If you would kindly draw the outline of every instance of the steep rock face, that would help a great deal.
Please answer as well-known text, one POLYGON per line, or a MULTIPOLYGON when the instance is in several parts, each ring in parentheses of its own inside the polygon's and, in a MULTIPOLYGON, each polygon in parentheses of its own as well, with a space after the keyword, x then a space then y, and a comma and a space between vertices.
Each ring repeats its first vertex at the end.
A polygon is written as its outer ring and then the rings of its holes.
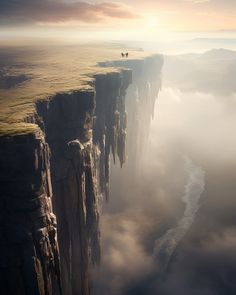
POLYGON ((47 141, 50 147, 52 155, 51 159, 53 191, 55 196, 54 201, 54 206, 58 221, 59 242, 61 258, 63 290, 65 294, 90 294, 90 283, 89 264, 99 264, 100 258, 99 204, 102 196, 109 197, 109 170, 110 151, 114 152, 113 157, 117 154, 122 165, 125 158, 125 138, 126 130, 125 91, 131 80, 131 70, 124 71, 95 76, 95 91, 74 91, 70 93, 60 93, 47 102, 43 101, 37 104, 37 111, 43 122, 47 141))
POLYGON ((155 103, 162 86, 162 81, 161 77, 163 62, 163 56, 159 55, 155 55, 138 62, 131 61, 127 63, 126 67, 131 67, 133 70, 133 82, 127 92, 127 109, 129 116, 129 121, 128 130, 129 134, 128 141, 128 161, 132 168, 138 171, 138 166, 142 166, 142 155, 145 154, 148 142, 151 121, 154 115, 155 103))
POLYGON ((2 137, 0 140, 0 164, 1 168, 0 175, 1 182, 0 187, 1 192, 0 207, 0 294, 6 294, 11 295, 20 294, 32 294, 47 295, 52 294, 53 288, 60 291, 60 266, 56 230, 56 220, 55 216, 52 212, 52 204, 51 200, 52 194, 50 175, 49 150, 48 144, 45 141, 42 132, 40 131, 34 135, 23 135, 12 138, 2 137))
POLYGON ((63 294, 89 294, 88 275, 88 261, 90 238, 94 239, 93 243, 98 244, 98 236, 92 235, 90 231, 90 223, 96 228, 98 223, 97 194, 96 181, 93 174, 94 166, 92 155, 93 151, 92 140, 93 113, 95 105, 95 97, 93 91, 80 92, 80 91, 68 93, 62 93, 57 95, 47 102, 38 103, 37 108, 38 114, 43 120, 45 128, 46 138, 52 152, 51 161, 52 171, 53 191, 55 195, 54 204, 55 211, 58 218, 58 223, 59 241, 61 257, 63 294))
POLYGON ((154 115, 155 103, 158 97, 158 94, 162 86, 162 78, 161 76, 164 59, 163 55, 157 54, 158 55, 153 55, 144 59, 140 59, 134 60, 132 59, 109 62, 101 62, 100 65, 104 67, 111 66, 127 68, 132 69, 132 84, 128 87, 126 97, 126 107, 129 119, 127 129, 128 136, 127 141, 128 166, 132 168, 135 171, 141 164, 141 157, 145 152, 145 148, 147 144, 151 120, 154 115))
POLYGON ((112 152, 114 164, 116 161, 116 155, 118 156, 121 167, 125 161, 126 131, 127 125, 127 116, 125 100, 126 96, 126 91, 132 79, 131 72, 130 70, 123 70, 122 74, 116 73, 109 74, 105 77, 101 75, 96 77, 95 84, 97 105, 95 114, 94 137, 94 144, 98 146, 101 152, 99 173, 100 177, 100 186, 101 192, 106 198, 107 201, 109 197, 109 184, 110 162, 110 152, 112 152))

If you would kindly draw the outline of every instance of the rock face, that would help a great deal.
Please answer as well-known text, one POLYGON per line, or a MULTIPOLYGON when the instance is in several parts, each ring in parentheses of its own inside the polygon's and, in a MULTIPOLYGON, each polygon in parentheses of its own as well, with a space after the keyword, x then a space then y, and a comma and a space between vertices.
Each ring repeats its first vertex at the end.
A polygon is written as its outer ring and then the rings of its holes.
POLYGON ((60 264, 57 240, 56 219, 52 211, 52 201, 51 203, 52 192, 50 174, 49 149, 48 145, 45 141, 42 132, 30 136, 24 135, 12 138, 0 138, 0 162, 1 168, 0 177, 1 181, 0 188, 1 192, 0 205, 0 286, 0 294, 6 294, 10 295, 17 294, 51 294, 54 287, 60 292, 60 264))
POLYGON ((114 62, 113 65, 124 68, 110 73, 95 75, 93 84, 87 90, 59 93, 49 99, 37 102, 35 114, 26 118, 25 121, 39 125, 37 134, 27 134, 19 136, 1 138, 1 190, 0 210, 2 235, 1 242, 0 266, 1 276, 0 286, 1 294, 38 294, 42 295, 55 294, 75 295, 80 294, 87 295, 91 294, 90 269, 93 265, 98 265, 100 260, 100 241, 99 216, 102 199, 109 200, 110 153, 115 163, 118 157, 121 167, 126 159, 126 132, 132 139, 128 144, 128 152, 134 148, 135 154, 139 153, 136 145, 140 140, 145 141, 156 97, 160 88, 160 73, 162 65, 162 59, 159 55, 145 60, 114 62), (127 124, 127 108, 131 119, 127 124), (133 85, 129 87, 132 82, 132 70, 133 72, 133 85), (56 229, 56 219, 57 215, 58 229, 56 229), (12 281, 17 283, 12 287, 12 281), (59 261, 58 243, 60 251, 59 261))
POLYGON ((110 152, 112 152, 113 161, 116 162, 116 156, 118 156, 121 167, 125 161, 126 131, 127 127, 127 115, 125 103, 126 91, 132 79, 131 72, 130 70, 122 70, 122 76, 118 73, 109 74, 105 76, 97 76, 95 84, 97 105, 95 114, 94 135, 94 144, 98 146, 101 153, 100 160, 100 167, 99 172, 101 193, 106 197, 108 201, 109 195, 110 152))
POLYGON ((82 294, 82 289, 85 294, 89 294, 88 276, 89 248, 90 243, 98 244, 98 235, 92 235, 90 228, 91 222, 96 229, 98 221, 97 194, 96 180, 93 174, 94 166, 92 139, 93 114, 95 105, 95 100, 94 92, 75 92, 58 94, 49 101, 38 103, 37 108, 39 116, 43 119, 45 129, 46 139, 49 144, 51 151, 52 179, 54 196, 54 206, 58 221, 59 243, 61 256, 62 276, 63 294, 82 294), (91 236, 95 241, 90 241, 91 236))
POLYGON ((123 67, 132 69, 132 83, 127 90, 126 99, 126 108, 128 115, 128 119, 127 134, 128 132, 127 144, 128 166, 135 171, 141 166, 141 161, 140 156, 145 153, 146 146, 148 141, 151 120, 154 115, 155 103, 158 97, 158 94, 162 86, 161 74, 164 61, 163 56, 159 55, 153 55, 144 59, 130 60, 122 60, 111 62, 101 62, 100 65, 106 67, 108 66, 123 67))
POLYGON ((128 163, 133 169, 138 171, 142 163, 141 156, 145 154, 148 142, 151 120, 153 119, 155 107, 159 92, 162 86, 161 73, 164 60, 162 56, 158 55, 156 56, 152 56, 140 61, 127 61, 127 67, 131 67, 133 70, 133 82, 127 93, 127 109, 129 116, 128 130, 129 134, 127 145, 128 163))
POLYGON ((89 264, 99 264, 100 256, 99 205, 102 197, 109 198, 109 173, 110 151, 112 151, 114 159, 118 155, 121 164, 123 164, 125 157, 126 115, 125 108, 125 92, 131 80, 131 70, 122 70, 124 71, 95 76, 94 91, 74 91, 70 93, 60 93, 47 102, 43 101, 37 104, 37 112, 43 122, 47 141, 51 150, 52 181, 54 196, 54 206, 58 221, 58 232, 62 271, 63 294, 90 294, 89 264))

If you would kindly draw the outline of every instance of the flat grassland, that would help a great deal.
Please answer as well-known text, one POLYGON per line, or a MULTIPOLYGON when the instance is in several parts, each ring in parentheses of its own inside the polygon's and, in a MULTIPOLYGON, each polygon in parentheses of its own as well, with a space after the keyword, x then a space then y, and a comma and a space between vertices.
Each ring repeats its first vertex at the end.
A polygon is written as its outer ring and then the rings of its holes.
MULTIPOLYGON (((103 68, 98 66, 97 62, 111 61, 121 59, 122 45, 112 44, 83 44, 79 45, 53 45, 31 46, 0 46, 0 80, 10 76, 17 81, 17 77, 25 77, 9 87, 0 87, 0 136, 7 136, 34 132, 38 125, 25 123, 24 119, 35 112, 35 102, 41 100, 46 100, 60 92, 68 92, 78 90, 87 90, 92 89, 92 83, 94 75, 99 74, 105 74, 109 72, 119 71, 121 69, 107 67, 103 68)), ((151 54, 137 49, 129 49, 129 59, 142 59, 151 54)))

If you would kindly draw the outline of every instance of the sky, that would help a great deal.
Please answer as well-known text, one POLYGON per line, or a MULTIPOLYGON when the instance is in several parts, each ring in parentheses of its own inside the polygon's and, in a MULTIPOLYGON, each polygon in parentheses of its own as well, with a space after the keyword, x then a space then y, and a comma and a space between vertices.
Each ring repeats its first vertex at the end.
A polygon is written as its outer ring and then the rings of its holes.
POLYGON ((98 32, 101 37, 119 38, 151 40, 155 37, 171 32, 211 32, 232 33, 236 32, 236 0, 141 0, 101 1, 97 0, 93 1, 61 0, 0 0, 0 17, 1 35, 21 33, 22 34, 30 34, 36 30, 44 34, 52 33, 64 34, 70 32, 81 37, 85 36, 93 38, 98 32))

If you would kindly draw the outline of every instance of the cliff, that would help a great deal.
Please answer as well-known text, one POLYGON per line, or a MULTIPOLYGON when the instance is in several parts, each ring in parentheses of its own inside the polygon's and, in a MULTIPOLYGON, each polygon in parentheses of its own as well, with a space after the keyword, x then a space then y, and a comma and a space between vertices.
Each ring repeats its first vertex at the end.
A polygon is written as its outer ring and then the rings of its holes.
POLYGON ((154 115, 155 103, 158 97, 158 94, 162 87, 162 83, 161 74, 164 61, 163 56, 157 54, 149 56, 143 59, 120 60, 109 62, 101 62, 100 65, 106 67, 114 66, 115 67, 123 67, 132 69, 132 83, 127 90, 126 99, 126 108, 128 116, 128 120, 127 133, 128 133, 127 144, 128 167, 134 171, 132 172, 138 171, 142 163, 142 156, 145 152, 148 141, 151 120, 154 115))
POLYGON ((43 119, 46 140, 49 144, 51 151, 52 180, 54 196, 54 206, 58 222, 58 231, 62 270, 62 278, 64 294, 90 294, 89 275, 89 263, 98 264, 100 259, 99 205, 102 194, 108 198, 109 190, 109 163, 111 149, 114 157, 117 152, 122 164, 125 145, 125 127, 124 122, 125 118, 124 107, 125 92, 131 80, 131 71, 126 69, 121 71, 101 75, 95 75, 94 90, 88 91, 79 91, 58 94, 49 101, 36 103, 38 115, 43 119))
POLYGON ((50 156, 49 147, 45 140, 43 133, 39 129, 35 134, 29 135, 21 135, 12 138, 2 137, 0 140, 0 160, 1 170, 0 175, 1 183, 0 188, 1 192, 0 207, 0 232, 1 236, 0 241, 0 294, 52 294, 52 288, 59 290, 61 286, 60 277, 60 264, 57 240, 56 219, 52 209, 52 192, 50 174, 50 156))
MULTIPOLYGON (((115 163, 117 157, 122 167, 126 159, 127 107, 132 116, 128 126, 135 125, 139 111, 148 112, 139 123, 147 131, 155 100, 160 87, 160 72, 163 58, 157 55, 146 59, 114 61, 105 72, 94 74, 86 88, 56 93, 46 99, 38 99, 35 103, 34 112, 24 118, 24 124, 31 126, 27 131, 10 134, 3 133, 0 138, 1 190, 0 214, 1 218, 1 248, 0 267, 1 277, 0 288, 1 294, 59 294, 62 287, 62 293, 67 295, 84 294, 91 294, 90 277, 90 268, 100 260, 100 242, 99 219, 102 198, 109 200, 110 153, 115 163), (132 82, 132 70, 134 85, 129 87, 132 82), (58 228, 56 223, 57 216, 58 228), (13 286, 12 281, 16 282, 13 286)), ((142 136, 142 130, 139 126, 128 147, 130 151, 142 136)), ((24 125, 19 129, 24 131, 24 125)))

